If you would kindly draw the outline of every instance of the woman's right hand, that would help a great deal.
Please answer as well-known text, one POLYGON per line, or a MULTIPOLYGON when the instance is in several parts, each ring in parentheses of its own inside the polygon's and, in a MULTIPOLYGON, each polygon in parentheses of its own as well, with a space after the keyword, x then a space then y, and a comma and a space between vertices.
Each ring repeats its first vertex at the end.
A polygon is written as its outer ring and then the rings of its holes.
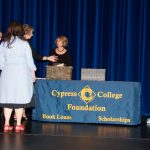
POLYGON ((48 57, 47 56, 47 60, 54 62, 57 62, 58 58, 57 56, 53 55, 48 57))

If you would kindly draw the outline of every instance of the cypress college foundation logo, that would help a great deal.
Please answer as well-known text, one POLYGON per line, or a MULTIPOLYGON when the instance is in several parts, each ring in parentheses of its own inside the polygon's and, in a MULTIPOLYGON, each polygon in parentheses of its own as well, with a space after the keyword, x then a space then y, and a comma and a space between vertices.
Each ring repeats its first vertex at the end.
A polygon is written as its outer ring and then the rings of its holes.
POLYGON ((92 101, 94 100, 94 98, 96 95, 91 88, 87 85, 87 86, 84 87, 78 94, 83 101, 87 104, 92 101))

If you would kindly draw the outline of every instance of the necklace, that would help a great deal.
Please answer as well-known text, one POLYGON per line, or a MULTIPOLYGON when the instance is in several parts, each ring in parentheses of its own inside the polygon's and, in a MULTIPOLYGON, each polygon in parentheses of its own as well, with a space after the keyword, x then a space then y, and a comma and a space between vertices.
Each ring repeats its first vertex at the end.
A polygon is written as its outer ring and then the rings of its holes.
POLYGON ((59 52, 63 52, 64 51, 64 47, 62 50, 59 50, 57 47, 57 49, 59 52))

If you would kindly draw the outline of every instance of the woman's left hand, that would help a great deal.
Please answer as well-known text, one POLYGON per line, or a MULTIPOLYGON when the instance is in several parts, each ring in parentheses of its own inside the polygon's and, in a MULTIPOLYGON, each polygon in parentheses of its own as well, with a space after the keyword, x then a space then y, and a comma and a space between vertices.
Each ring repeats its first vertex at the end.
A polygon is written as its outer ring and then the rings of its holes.
POLYGON ((32 76, 33 84, 36 80, 35 71, 32 71, 32 76))

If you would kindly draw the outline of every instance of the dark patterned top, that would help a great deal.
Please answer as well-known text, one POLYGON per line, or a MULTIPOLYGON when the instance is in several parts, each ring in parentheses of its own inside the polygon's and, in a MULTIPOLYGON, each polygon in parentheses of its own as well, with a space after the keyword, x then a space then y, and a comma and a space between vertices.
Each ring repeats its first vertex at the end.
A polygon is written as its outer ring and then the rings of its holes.
POLYGON ((72 66, 70 56, 67 50, 66 53, 62 54, 58 54, 56 53, 56 49, 53 49, 52 53, 49 55, 53 55, 57 56, 58 60, 56 63, 50 62, 49 65, 54 65, 64 63, 65 66, 72 66))

